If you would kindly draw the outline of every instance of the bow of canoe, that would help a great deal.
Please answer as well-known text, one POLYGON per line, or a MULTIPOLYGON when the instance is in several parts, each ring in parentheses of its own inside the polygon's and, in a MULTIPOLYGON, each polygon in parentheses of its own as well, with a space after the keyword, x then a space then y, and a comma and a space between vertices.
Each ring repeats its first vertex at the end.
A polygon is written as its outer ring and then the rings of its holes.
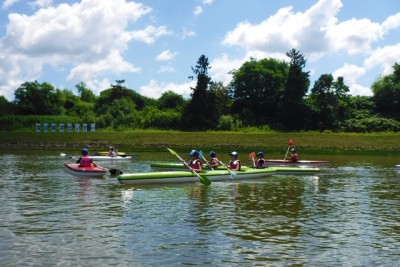
POLYGON ((66 167, 68 173, 69 173, 75 176, 86 177, 101 177, 105 175, 108 171, 108 169, 97 166, 98 167, 80 167, 79 164, 75 163, 70 163, 64 162, 64 166, 66 167))

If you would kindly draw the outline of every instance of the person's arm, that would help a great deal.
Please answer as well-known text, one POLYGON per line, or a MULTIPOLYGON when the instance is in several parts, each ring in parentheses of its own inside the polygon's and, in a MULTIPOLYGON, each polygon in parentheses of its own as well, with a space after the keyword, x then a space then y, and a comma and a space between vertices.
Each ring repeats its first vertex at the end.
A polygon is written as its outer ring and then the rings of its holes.
POLYGON ((82 158, 81 156, 76 162, 76 163, 80 163, 82 158))
POLYGON ((193 171, 197 172, 201 172, 203 171, 202 166, 202 164, 200 160, 196 160, 196 168, 192 168, 193 171))
POLYGON ((94 167, 97 167, 97 165, 91 158, 91 162, 94 167))

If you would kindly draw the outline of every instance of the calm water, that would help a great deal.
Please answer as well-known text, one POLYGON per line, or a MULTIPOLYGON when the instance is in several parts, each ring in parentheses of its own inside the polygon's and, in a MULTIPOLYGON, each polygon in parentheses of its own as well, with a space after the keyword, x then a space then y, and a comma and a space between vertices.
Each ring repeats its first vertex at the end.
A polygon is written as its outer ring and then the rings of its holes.
MULTIPOLYGON (((317 176, 270 176, 264 179, 241 182, 215 182, 209 188, 199 184, 188 184, 168 186, 122 186, 115 178, 93 179, 76 178, 65 172, 63 164, 68 159, 60 157, 58 153, 21 151, 11 153, 3 150, 0 154, 1 171, 0 184, 0 266, 345 266, 400 266, 400 175, 394 166, 400 163, 400 158, 392 156, 323 156, 306 159, 327 159, 333 162, 317 176)), ((113 165, 102 163, 105 167, 115 167, 127 172, 150 172, 149 164, 154 157, 170 161, 176 160, 171 155, 144 153, 139 160, 134 160, 113 165)))

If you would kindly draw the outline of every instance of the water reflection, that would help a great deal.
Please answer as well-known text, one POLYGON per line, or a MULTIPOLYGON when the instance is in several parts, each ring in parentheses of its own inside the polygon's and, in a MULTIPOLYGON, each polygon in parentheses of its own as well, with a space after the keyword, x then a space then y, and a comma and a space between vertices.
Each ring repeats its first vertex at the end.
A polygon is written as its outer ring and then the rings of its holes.
MULTIPOLYGON (((290 265, 327 266, 395 266, 398 262, 400 240, 399 197, 400 178, 396 169, 387 163, 397 160, 384 157, 348 157, 338 158, 317 176, 271 176, 267 178, 247 181, 214 182, 209 188, 198 183, 166 186, 122 186, 115 178, 87 179, 73 177, 64 171, 62 164, 65 159, 52 155, 19 152, 19 154, 3 154, 0 158, 3 174, 0 179, 0 199, 2 206, 0 213, 0 266, 32 266, 78 265, 161 266, 196 265, 205 266, 286 266, 290 265)), ((113 166, 128 172, 149 171, 150 155, 141 159, 117 164, 113 166)))

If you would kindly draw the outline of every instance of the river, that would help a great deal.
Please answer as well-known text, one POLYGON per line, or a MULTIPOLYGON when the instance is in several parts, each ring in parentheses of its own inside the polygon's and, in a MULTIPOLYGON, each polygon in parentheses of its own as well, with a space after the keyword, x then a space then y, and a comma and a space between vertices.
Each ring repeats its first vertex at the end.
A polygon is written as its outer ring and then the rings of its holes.
MULTIPOLYGON (((314 155, 312 159, 331 160, 331 164, 321 169, 321 173, 316 176, 270 176, 252 181, 216 182, 207 187, 199 183, 175 185, 129 186, 119 184, 116 178, 91 179, 77 178, 67 173, 63 165, 68 159, 55 152, 23 151, 0 151, 1 174, 0 181, 0 266, 241 266, 400 266, 400 173, 394 166, 400 163, 400 159, 392 155, 384 156, 342 155, 314 155)), ((149 165, 156 156, 159 160, 176 161, 169 153, 143 153, 140 158, 115 164, 101 163, 107 167, 115 167, 127 172, 151 172, 149 165)))

